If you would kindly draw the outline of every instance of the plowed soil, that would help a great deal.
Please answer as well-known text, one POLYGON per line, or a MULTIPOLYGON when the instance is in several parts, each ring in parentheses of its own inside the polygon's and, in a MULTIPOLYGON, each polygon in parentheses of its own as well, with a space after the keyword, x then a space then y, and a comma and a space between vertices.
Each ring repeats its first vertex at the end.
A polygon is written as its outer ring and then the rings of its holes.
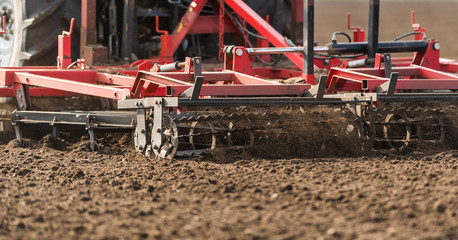
MULTIPOLYGON (((344 156, 321 157, 313 156, 293 158, 252 157, 248 154, 228 154, 224 152, 215 155, 183 160, 161 160, 145 158, 131 148, 131 139, 126 135, 113 135, 104 139, 103 145, 98 152, 90 152, 86 136, 81 139, 69 138, 58 142, 57 148, 51 148, 49 135, 42 139, 27 139, 24 147, 18 147, 16 140, 0 146, 0 239, 458 239, 458 165, 457 134, 453 132, 447 147, 392 153, 369 153, 363 156, 344 156)), ((417 11, 417 20, 430 32, 429 36, 442 40, 442 56, 458 58, 457 46, 454 42, 457 2, 416 2, 382 1, 381 36, 387 41, 411 30, 409 21, 411 8, 417 11)), ((355 24, 366 25, 368 7, 367 1, 346 4, 327 1, 317 1, 317 42, 326 44, 332 32, 345 29, 346 11, 352 11, 355 24)), ((339 149, 339 142, 334 139, 332 149, 339 149)))
POLYGON ((424 153, 415 151, 405 155, 379 155, 370 157, 348 158, 274 159, 247 159, 242 156, 232 156, 230 161, 222 163, 204 159, 180 160, 171 161, 146 159, 128 148, 119 147, 104 154, 85 151, 84 142, 61 151, 48 148, 45 143, 29 140, 26 148, 18 147, 14 141, 0 149, 0 238, 17 239, 142 239, 147 238, 170 239, 177 238, 216 239, 386 239, 391 238, 456 239, 458 235, 458 181, 457 177, 458 151, 454 150, 424 153))

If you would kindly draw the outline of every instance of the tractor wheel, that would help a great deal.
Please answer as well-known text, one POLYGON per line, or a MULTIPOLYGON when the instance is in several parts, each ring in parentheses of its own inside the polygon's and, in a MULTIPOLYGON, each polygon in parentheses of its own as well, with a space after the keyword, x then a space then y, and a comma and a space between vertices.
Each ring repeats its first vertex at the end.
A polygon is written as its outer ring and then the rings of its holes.
POLYGON ((276 0, 268 0, 264 1, 254 0, 245 0, 245 3, 253 9, 257 13, 264 18, 268 15, 270 16, 270 23, 278 32, 283 33, 283 24, 284 20, 289 20, 289 16, 285 16, 285 13, 281 11, 287 3, 283 0, 280 1, 276 0))
POLYGON ((0 64, 2 67, 27 65, 31 66, 44 65, 56 65, 58 35, 64 30, 68 30, 70 24, 71 18, 75 18, 75 25, 72 38, 72 57, 77 58, 79 54, 79 35, 81 12, 81 1, 75 0, 0 0, 0 15, 6 17, 7 29, 5 34, 0 35, 0 64))

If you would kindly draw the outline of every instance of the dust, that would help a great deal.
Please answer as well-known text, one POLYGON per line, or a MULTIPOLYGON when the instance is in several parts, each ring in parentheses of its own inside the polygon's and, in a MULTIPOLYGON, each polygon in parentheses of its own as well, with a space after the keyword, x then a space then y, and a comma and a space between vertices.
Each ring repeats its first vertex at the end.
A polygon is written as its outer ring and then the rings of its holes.
POLYGON ((447 145, 448 145, 454 149, 458 149, 458 110, 457 103, 453 105, 448 106, 441 111, 441 112, 444 116, 444 121, 446 128, 446 137, 445 141, 447 145))
POLYGON ((219 149, 211 150, 209 154, 204 156, 206 160, 212 159, 214 162, 223 163, 230 162, 238 158, 254 158, 274 159, 300 157, 357 156, 364 154, 368 154, 360 137, 357 118, 354 114, 344 108, 328 106, 308 107, 304 107, 290 106, 283 108, 276 106, 268 108, 240 108, 237 112, 245 112, 249 119, 250 125, 239 124, 237 128, 251 128, 251 131, 241 131, 238 135, 232 134, 232 141, 235 146, 246 146, 243 150, 237 150, 219 149))
POLYGON ((257 146, 247 150, 252 157, 274 158, 297 157, 302 157, 351 156, 356 156, 361 154, 362 144, 357 134, 353 131, 355 128, 353 123, 356 119, 353 114, 339 108, 327 107, 315 107, 303 112, 291 110, 282 114, 280 118, 272 119, 267 119, 268 129, 265 136, 258 137, 260 142, 257 146))
POLYGON ((69 96, 67 97, 31 97, 31 110, 38 110, 55 111, 68 110, 91 111, 101 110, 116 109, 116 101, 89 96, 69 96))

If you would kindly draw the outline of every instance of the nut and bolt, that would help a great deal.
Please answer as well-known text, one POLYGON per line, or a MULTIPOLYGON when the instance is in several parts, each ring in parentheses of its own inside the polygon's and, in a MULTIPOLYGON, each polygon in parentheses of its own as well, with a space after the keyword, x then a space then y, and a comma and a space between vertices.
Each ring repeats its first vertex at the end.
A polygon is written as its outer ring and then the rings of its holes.
POLYGON ((239 57, 243 55, 243 50, 239 48, 239 50, 238 48, 235 52, 236 56, 240 56, 239 57))
POLYGON ((440 43, 437 42, 433 44, 433 49, 437 51, 438 50, 440 50, 440 43))

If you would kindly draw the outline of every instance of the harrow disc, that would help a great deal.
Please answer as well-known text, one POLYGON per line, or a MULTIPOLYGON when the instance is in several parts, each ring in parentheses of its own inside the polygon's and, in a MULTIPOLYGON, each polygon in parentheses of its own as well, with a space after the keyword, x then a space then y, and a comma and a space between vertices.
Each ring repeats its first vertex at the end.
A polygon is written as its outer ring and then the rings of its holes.
POLYGON ((241 146, 245 147, 250 146, 254 146, 254 135, 251 121, 246 117, 243 117, 243 118, 230 121, 228 130, 227 135, 228 145, 232 147, 233 146, 241 146))
POLYGON ((443 144, 445 141, 445 125, 444 120, 440 112, 432 110, 426 110, 420 117, 421 122, 417 127, 417 133, 420 139, 423 143, 436 144, 443 144))
POLYGON ((390 148, 397 149, 402 149, 408 146, 410 142, 411 138, 411 127, 408 119, 405 113, 401 112, 395 112, 387 114, 383 127, 384 138, 388 140, 387 142, 390 148))
POLYGON ((189 133, 189 142, 194 150, 205 149, 215 149, 216 147, 216 138, 215 133, 216 131, 214 126, 212 122, 210 121, 196 121, 191 124, 191 127, 189 133))

